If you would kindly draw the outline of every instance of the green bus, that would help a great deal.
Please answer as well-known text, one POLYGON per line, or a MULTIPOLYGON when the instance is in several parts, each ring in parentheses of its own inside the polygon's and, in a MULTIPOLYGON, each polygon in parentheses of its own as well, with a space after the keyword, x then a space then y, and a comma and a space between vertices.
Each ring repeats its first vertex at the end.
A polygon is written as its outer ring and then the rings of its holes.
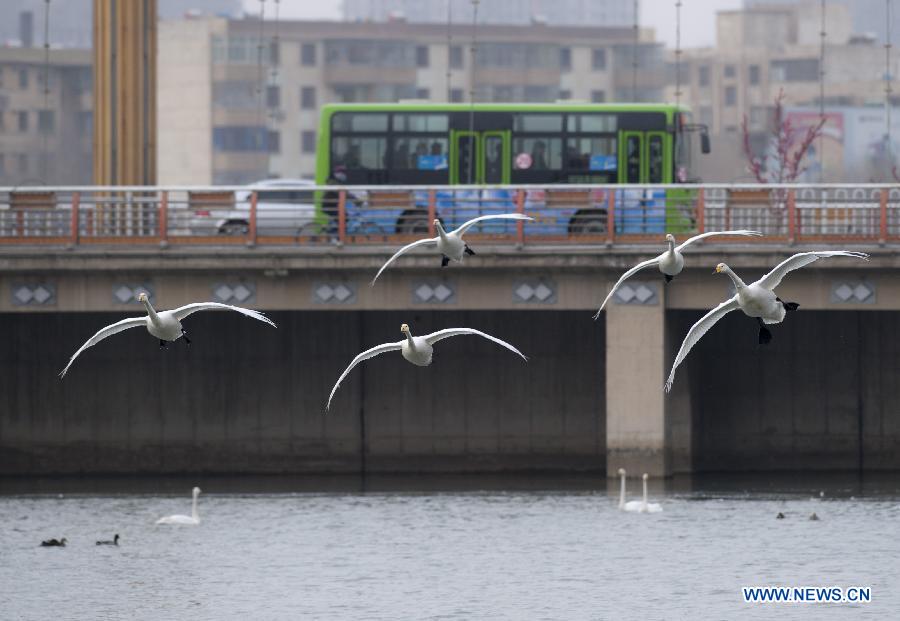
MULTIPOLYGON (((318 136, 316 182, 324 185, 337 169, 345 173, 347 185, 405 185, 608 184, 667 184, 697 181, 694 165, 698 145, 703 153, 710 151, 706 127, 691 123, 689 109, 669 104, 617 104, 558 103, 538 104, 401 102, 397 103, 344 103, 323 105, 318 136)), ((408 215, 398 214, 398 228, 410 222, 408 215)))

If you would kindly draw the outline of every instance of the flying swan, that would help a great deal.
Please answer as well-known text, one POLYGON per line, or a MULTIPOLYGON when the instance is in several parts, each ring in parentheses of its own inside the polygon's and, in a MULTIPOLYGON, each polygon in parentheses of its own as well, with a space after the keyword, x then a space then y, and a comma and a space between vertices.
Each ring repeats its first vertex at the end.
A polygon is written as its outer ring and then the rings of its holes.
POLYGON ((473 225, 483 221, 497 219, 524 220, 533 221, 531 217, 521 214, 498 214, 480 216, 466 222, 456 229, 448 233, 443 228, 441 223, 438 219, 434 219, 434 225, 438 233, 437 237, 418 240, 403 247, 392 256, 381 268, 371 282, 373 286, 380 275, 389 265, 402 255, 416 247, 436 248, 437 252, 442 255, 442 267, 446 266, 450 260, 461 262, 465 253, 471 256, 475 254, 464 241, 462 237, 473 225))
POLYGON ((690 245, 706 237, 727 235, 744 236, 762 236, 761 232, 749 230, 735 230, 733 231, 709 232, 700 234, 690 238, 676 247, 674 235, 670 234, 665 235, 669 249, 656 257, 640 263, 625 272, 611 289, 594 318, 596 320, 614 293, 623 282, 642 269, 655 265, 664 276, 667 283, 682 271, 684 264, 683 250, 690 245))
POLYGON ((197 508, 198 497, 201 492, 200 487, 194 487, 192 490, 193 501, 192 499, 192 511, 191 516, 177 514, 164 517, 157 520, 154 524, 173 524, 196 525, 200 523, 197 508))
POLYGON ((60 378, 63 378, 74 361, 83 351, 108 337, 130 328, 145 327, 150 334, 158 338, 160 348, 166 348, 167 342, 173 342, 182 336, 189 346, 191 342, 181 324, 181 320, 197 311, 208 310, 231 310, 266 323, 274 327, 275 323, 261 313, 249 309, 212 302, 193 303, 168 311, 156 312, 150 303, 146 293, 141 292, 136 299, 146 307, 148 315, 143 317, 128 318, 105 327, 99 331, 77 350, 60 374, 60 378))
POLYGON ((840 251, 819 251, 795 254, 781 263, 757 281, 747 285, 725 263, 718 263, 714 273, 726 273, 734 283, 736 294, 713 309, 693 325, 687 334, 679 350, 665 385, 665 391, 669 392, 672 386, 676 369, 693 347, 712 326, 729 312, 740 309, 749 317, 757 318, 760 327, 758 343, 763 344, 769 343, 772 337, 771 332, 764 325, 782 323, 787 311, 795 311, 800 304, 780 300, 773 291, 787 273, 810 264, 821 258, 845 256, 868 260, 868 255, 860 252, 840 251))
POLYGON ((477 330, 468 328, 455 328, 442 330, 418 337, 412 336, 408 325, 404 323, 400 326, 401 332, 405 335, 405 339, 398 342, 381 344, 357 355, 341 375, 334 386, 326 405, 326 412, 329 408, 331 401, 340 384, 353 368, 363 361, 390 351, 400 350, 404 359, 417 366, 428 366, 432 363, 433 344, 446 338, 463 335, 477 335, 500 345, 517 354, 527 361, 527 359, 520 351, 510 344, 502 340, 477 330))
POLYGON ((620 494, 618 506, 619 509, 629 512, 638 512, 642 505, 642 501, 625 501, 626 493, 626 472, 624 468, 619 468, 618 473, 621 479, 620 494))

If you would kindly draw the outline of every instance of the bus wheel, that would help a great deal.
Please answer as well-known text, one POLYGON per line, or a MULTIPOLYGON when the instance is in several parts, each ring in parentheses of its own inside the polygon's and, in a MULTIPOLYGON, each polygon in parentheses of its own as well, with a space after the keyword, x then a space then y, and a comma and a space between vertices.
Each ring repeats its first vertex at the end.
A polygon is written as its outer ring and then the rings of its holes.
POLYGON ((429 229, 428 224, 428 217, 426 212, 418 211, 409 211, 403 213, 398 220, 397 225, 397 234, 427 234, 429 229))
POLYGON ((607 231, 607 216, 605 211, 577 212, 572 218, 569 225, 569 233, 579 235, 604 235, 607 231))

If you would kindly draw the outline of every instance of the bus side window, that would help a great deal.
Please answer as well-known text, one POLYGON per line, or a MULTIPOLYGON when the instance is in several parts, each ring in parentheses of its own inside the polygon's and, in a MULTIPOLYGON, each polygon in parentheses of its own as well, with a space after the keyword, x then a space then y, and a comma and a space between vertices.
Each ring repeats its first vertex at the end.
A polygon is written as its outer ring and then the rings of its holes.
POLYGON ((662 136, 656 135, 651 135, 648 140, 648 182, 653 183, 661 183, 663 179, 663 140, 662 136))

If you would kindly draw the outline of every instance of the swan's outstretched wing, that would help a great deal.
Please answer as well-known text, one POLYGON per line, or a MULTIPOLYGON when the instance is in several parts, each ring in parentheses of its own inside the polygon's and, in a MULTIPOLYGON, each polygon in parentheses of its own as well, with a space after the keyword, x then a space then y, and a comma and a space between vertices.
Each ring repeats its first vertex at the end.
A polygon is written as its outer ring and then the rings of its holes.
POLYGON ((344 371, 338 379, 332 390, 326 405, 326 413, 328 410, 332 399, 336 391, 341 383, 351 370, 361 362, 379 355, 390 351, 401 350, 404 341, 382 344, 365 351, 356 356, 350 364, 344 371))
POLYGON ((171 310, 172 314, 180 321, 186 317, 198 311, 211 310, 228 310, 238 312, 244 315, 266 323, 274 327, 277 327, 274 322, 260 312, 250 309, 213 302, 203 302, 199 303, 193 303, 171 310))
POLYGON ((792 256, 781 263, 760 279, 757 284, 767 289, 772 290, 779 285, 785 275, 791 271, 801 268, 814 262, 821 258, 837 256, 846 256, 868 260, 869 255, 861 252, 841 251, 819 251, 815 252, 798 253, 792 256))
POLYGON ((655 257, 655 258, 639 263, 624 273, 614 285, 602 303, 600 308, 594 316, 595 321, 596 320, 614 293, 623 282, 642 269, 658 264, 660 259, 659 257, 655 257))
POLYGON ((60 372, 59 377, 63 378, 74 361, 83 351, 108 337, 130 328, 139 327, 146 327, 147 323, 147 317, 138 317, 134 318, 129 318, 110 325, 103 328, 99 331, 80 347, 71 358, 69 362, 64 369, 60 372))
POLYGON ((436 245, 438 238, 425 238, 411 243, 403 247, 394 254, 380 269, 372 281, 371 285, 374 286, 375 282, 382 272, 394 261, 403 254, 417 247, 431 245, 436 245))
POLYGON ((431 345, 446 338, 462 335, 477 335, 482 337, 504 347, 517 354, 525 360, 529 360, 520 351, 510 344, 500 339, 474 329, 466 328, 452 328, 438 331, 424 336, 425 340, 431 345))
POLYGON ((485 220, 500 219, 522 220, 533 221, 532 217, 517 213, 515 214, 504 214, 486 215, 480 216, 466 222, 457 228, 453 233, 461 236, 470 228, 474 225, 485 220))
POLYGON ((715 236, 723 236, 727 235, 740 236, 762 236, 763 233, 751 230, 734 230, 730 231, 720 231, 706 232, 695 236, 688 239, 678 246, 676 247, 676 251, 681 252, 688 246, 704 238, 715 236))
POLYGON ((705 315, 693 325, 687 334, 679 350, 674 362, 668 378, 665 384, 665 391, 669 392, 672 386, 676 369, 688 354, 692 348, 713 325, 729 312, 739 308, 739 304, 736 295, 717 306, 705 315))

